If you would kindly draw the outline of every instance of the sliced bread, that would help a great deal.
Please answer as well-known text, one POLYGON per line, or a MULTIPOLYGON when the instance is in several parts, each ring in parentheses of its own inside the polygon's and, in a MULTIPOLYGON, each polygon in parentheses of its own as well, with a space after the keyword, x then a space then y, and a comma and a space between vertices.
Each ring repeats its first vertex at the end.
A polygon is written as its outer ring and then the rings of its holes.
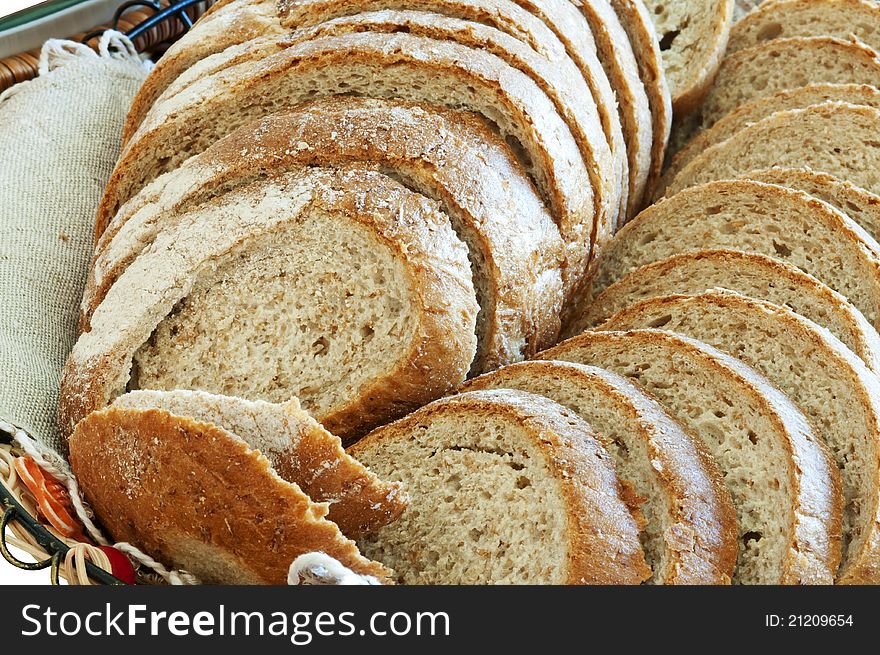
POLYGON ((724 116, 742 104, 784 90, 820 83, 880 85, 880 59, 875 51, 856 41, 823 36, 777 39, 731 54, 724 59, 717 75, 715 83, 699 110, 685 120, 676 123, 672 137, 672 146, 676 152, 698 132, 707 129, 724 116))
POLYGON ((478 351, 472 368, 476 373, 520 360, 557 341, 562 301, 562 244, 558 229, 507 144, 475 115, 404 102, 352 97, 332 97, 305 103, 290 111, 277 113, 228 135, 172 172, 161 176, 125 205, 101 237, 83 300, 83 327, 87 330, 90 316, 119 275, 164 230, 179 223, 183 212, 259 177, 273 175, 302 166, 364 164, 379 168, 419 193, 438 202, 469 249, 473 279, 480 308, 477 320, 478 351))
POLYGON ((774 167, 746 172, 741 177, 800 190, 828 203, 850 217, 868 232, 875 240, 880 239, 880 197, 847 181, 830 174, 805 168, 789 168, 774 166, 774 167))
POLYGON ((700 441, 687 432, 652 398, 623 377, 600 368, 559 361, 530 361, 512 365, 473 379, 461 388, 464 392, 482 389, 516 389, 550 398, 576 413, 594 428, 615 461, 618 475, 642 501, 640 508, 646 520, 642 540, 648 563, 654 572, 650 582, 657 584, 729 584, 736 560, 737 538, 735 511, 718 469, 700 441))
POLYGON ((700 438, 719 466, 737 509, 739 552, 733 582, 739 584, 818 584, 831 582, 840 556, 840 494, 837 470, 815 436, 807 419, 790 400, 753 369, 712 347, 689 338, 653 329, 628 332, 586 332, 539 355, 547 360, 562 360, 607 368, 630 379, 654 395, 679 422, 700 438))
POLYGON ((730 53, 775 39, 788 37, 829 35, 845 39, 854 36, 874 49, 880 49, 880 7, 875 0, 775 0, 771 2, 765 2, 756 10, 751 12, 735 25, 731 32, 728 47, 730 53))
POLYGON ((864 315, 842 296, 811 275, 777 258, 734 250, 702 250, 676 255, 638 268, 604 290, 569 329, 568 333, 573 335, 601 324, 611 316, 630 305, 655 297, 673 294, 699 294, 714 286, 785 306, 826 328, 861 358, 872 371, 880 373, 880 336, 864 315))
MULTIPOLYGON (((327 431, 301 408, 298 400, 294 398, 285 403, 275 404, 207 393, 198 391, 176 390, 172 391, 133 391, 118 397, 112 404, 113 408, 125 410, 160 410, 202 423, 209 423, 236 436, 267 458, 279 477, 298 486, 314 502, 327 503, 329 507, 328 519, 338 525, 343 534, 353 539, 373 531, 399 517, 406 506, 407 496, 401 484, 382 481, 344 451, 341 440, 327 431)), ((166 439, 168 435, 156 431, 156 439, 166 439)))
POLYGON ((190 212, 176 228, 163 231, 152 246, 120 275, 92 317, 92 330, 79 336, 62 378, 58 425, 65 438, 88 412, 103 408, 128 389, 192 389, 281 403, 295 396, 330 431, 350 440, 441 395, 464 380, 476 350, 475 327, 477 308, 466 251, 437 205, 380 174, 356 169, 343 171, 307 168, 230 192, 190 212))
POLYGON ((880 131, 880 109, 837 102, 828 102, 804 108, 778 112, 738 131, 728 139, 705 150, 678 173, 665 191, 667 197, 686 187, 713 180, 737 177, 750 170, 774 166, 793 167, 804 167, 828 173, 849 181, 876 194, 880 194, 880 141, 875 137, 880 131))
POLYGON ((236 128, 286 106, 292 106, 313 97, 344 94, 397 98, 471 109, 488 117, 522 154, 522 161, 550 203, 566 244, 567 288, 574 288, 583 281, 590 259, 590 238, 594 231, 593 190, 575 139, 547 96, 530 78, 492 54, 453 43, 409 35, 360 33, 319 39, 296 45, 260 61, 244 63, 204 78, 162 105, 162 113, 151 113, 117 164, 99 209, 99 233, 125 201, 160 174, 178 166, 185 159, 200 152, 236 128))
POLYGON ((620 169, 615 163, 590 91, 576 66, 566 55, 552 62, 520 40, 493 27, 431 12, 384 10, 332 19, 313 27, 301 28, 287 37, 284 43, 292 45, 319 38, 363 32, 386 33, 404 32, 411 35, 452 42, 491 53, 528 76, 551 100, 577 142, 593 188, 596 218, 591 237, 592 248, 599 249, 611 237, 617 224, 620 201, 620 169))
POLYGON ((658 0, 644 0, 654 20, 663 57, 664 69, 669 80, 674 110, 677 115, 687 114, 697 106, 708 92, 724 55, 733 19, 734 0, 669 2, 658 0))
POLYGON ((638 267, 679 253, 709 249, 730 249, 763 254, 786 261, 809 273, 848 299, 876 327, 880 322, 880 246, 856 223, 829 205, 800 191, 748 180, 727 180, 691 187, 652 206, 622 229, 606 249, 593 283, 596 295, 638 267))
POLYGON ((646 184, 646 197, 651 197, 661 174, 671 129, 673 115, 671 94, 664 68, 663 55, 651 15, 642 0, 610 0, 612 7, 616 13, 629 39, 639 69, 640 77, 647 94, 652 117, 653 143, 652 147, 651 166, 646 184))
POLYGON ((473 391, 434 402, 403 419, 376 430, 353 446, 350 452, 382 477, 402 480, 411 493, 412 502, 399 520, 358 542, 364 554, 394 569, 399 583, 414 584, 637 584, 651 576, 638 538, 639 526, 625 501, 627 491, 615 475, 613 459, 601 445, 589 424, 572 412, 546 398, 515 390, 473 391))
POLYGON ((782 91, 744 103, 717 121, 709 128, 700 132, 683 148, 677 152, 669 164, 655 193, 659 196, 679 171, 706 149, 729 138, 743 128, 773 114, 778 111, 801 109, 828 101, 841 101, 856 105, 880 107, 880 91, 873 86, 861 84, 826 84, 810 85, 782 91))
POLYGON ((672 295, 647 300, 623 310, 603 324, 603 329, 658 328, 686 334, 711 344, 743 360, 764 374, 808 415, 834 456, 841 471, 844 500, 842 531, 842 561, 837 580, 842 583, 880 583, 880 459, 880 382, 857 357, 828 331, 787 308, 730 292, 712 291, 693 296, 672 295))
POLYGON ((197 62, 209 56, 254 38, 275 34, 280 36, 284 31, 280 25, 274 0, 239 0, 217 8, 214 12, 205 15, 188 31, 175 41, 159 59, 133 100, 123 131, 122 140, 123 147, 129 141, 152 106, 170 84, 197 62))
POLYGON ((285 584, 290 564, 301 554, 317 551, 327 553, 355 572, 384 579, 392 574, 384 567, 361 556, 354 542, 346 538, 335 524, 327 520, 328 504, 313 502, 298 485, 281 479, 264 456, 237 436, 217 426, 155 409, 110 408, 90 414, 80 423, 70 441, 70 464, 95 514, 115 541, 132 543, 163 564, 191 572, 203 583, 238 584, 285 584))

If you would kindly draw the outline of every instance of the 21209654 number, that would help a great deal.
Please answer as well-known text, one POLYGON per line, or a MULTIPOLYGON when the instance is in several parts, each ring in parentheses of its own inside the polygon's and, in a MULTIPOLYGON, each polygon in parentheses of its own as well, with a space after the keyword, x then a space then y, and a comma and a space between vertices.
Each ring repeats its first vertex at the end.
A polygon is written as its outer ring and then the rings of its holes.
POLYGON ((765 614, 765 626, 773 628, 778 627, 818 627, 822 628, 827 627, 853 627, 854 623, 852 614, 791 614, 787 615, 771 614, 765 614))

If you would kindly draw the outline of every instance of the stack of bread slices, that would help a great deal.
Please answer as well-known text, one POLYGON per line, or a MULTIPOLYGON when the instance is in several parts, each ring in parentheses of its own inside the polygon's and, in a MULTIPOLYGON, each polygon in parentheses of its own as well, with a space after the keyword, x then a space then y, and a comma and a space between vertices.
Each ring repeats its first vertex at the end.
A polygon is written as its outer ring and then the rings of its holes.
POLYGON ((815 584, 880 582, 880 212, 880 55, 880 4, 867 0, 774 0, 732 25, 733 2, 658 3, 629 0, 278 0, 221 0, 160 61, 131 108, 121 156, 98 212, 95 255, 82 305, 81 334, 63 376, 59 421, 84 493, 111 534, 205 581, 283 582, 294 556, 320 550, 372 581, 412 584, 815 584), (666 153, 674 106, 673 153, 666 153))

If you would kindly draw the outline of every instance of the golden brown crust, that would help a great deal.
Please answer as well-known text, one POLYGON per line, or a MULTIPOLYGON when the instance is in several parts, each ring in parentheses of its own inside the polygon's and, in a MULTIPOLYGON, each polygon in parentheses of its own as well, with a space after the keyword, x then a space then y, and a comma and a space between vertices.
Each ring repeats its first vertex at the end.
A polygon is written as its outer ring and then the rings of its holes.
POLYGON ((123 147, 128 143, 153 105, 171 83, 182 73, 198 61, 212 54, 220 52, 229 47, 259 37, 275 34, 281 35, 284 31, 278 22, 274 0, 238 0, 224 9, 215 5, 185 34, 162 55, 134 98, 123 129, 122 140, 123 147))
MULTIPOLYGON (((837 577, 838 584, 877 583, 880 579, 880 479, 880 468, 872 465, 871 459, 880 462, 880 382, 854 354, 823 329, 787 308, 729 292, 713 291, 695 296, 670 295, 642 302, 623 310, 601 326, 608 329, 628 329, 639 326, 641 313, 659 311, 674 316, 692 312, 696 315, 714 307, 726 309, 743 322, 766 321, 777 324, 787 340, 810 344, 810 351, 823 370, 839 369, 840 373, 849 377, 847 402, 860 405, 867 420, 866 437, 873 445, 873 454, 865 454, 870 460, 865 469, 868 473, 867 489, 857 489, 855 501, 869 517, 861 528, 865 543, 859 546, 852 541, 843 557, 843 562, 837 577)), ((828 451, 829 463, 837 469, 828 451)), ((759 362, 755 362, 756 368, 762 368, 759 362)), ((731 344, 737 339, 731 336, 731 344)), ((846 420, 842 415, 838 420, 846 420)))
MULTIPOLYGON (((665 570, 654 572, 659 584, 730 584, 737 555, 737 535, 735 510, 718 468, 700 440, 690 434, 662 408, 658 402, 623 377, 605 370, 570 362, 533 360, 509 366, 471 380, 462 387, 461 392, 483 389, 522 388, 516 381, 531 378, 551 377, 573 388, 600 390, 618 414, 638 425, 638 438, 643 439, 647 449, 649 474, 663 491, 665 518, 660 524, 667 526, 662 536, 666 562, 665 570)), ((582 416, 589 424, 590 416, 582 416)))
POLYGON ((112 408, 92 414, 80 423, 70 442, 70 461, 83 492, 113 539, 131 543, 168 566, 184 568, 207 583, 244 583, 285 584, 290 563, 301 554, 317 551, 325 552, 356 572, 385 579, 391 573, 380 564, 362 558, 353 542, 345 538, 334 524, 326 520, 327 505, 314 503, 295 485, 284 482, 272 470, 267 460, 239 439, 215 426, 175 416, 159 410, 121 410, 112 408))
POLYGON ((286 224, 302 220, 313 207, 342 219, 367 226, 403 262, 418 322, 409 343, 402 344, 399 359, 388 361, 386 372, 367 382, 345 402, 315 417, 330 431, 349 439, 446 393, 465 378, 475 352, 474 328, 477 309, 464 247, 454 239, 445 217, 433 204, 382 175, 361 170, 337 171, 309 169, 273 181, 258 183, 205 204, 192 214, 193 226, 163 233, 148 253, 136 260, 118 280, 92 318, 92 330, 81 335, 71 354, 62 377, 58 422, 63 439, 70 435, 78 422, 91 411, 103 408, 128 387, 132 357, 205 272, 220 266, 250 239, 285 229, 286 224), (267 207, 246 214, 238 210, 267 198, 267 207))
POLYGON ((463 414, 506 415, 529 431, 557 482, 566 503, 565 512, 567 519, 569 552, 564 584, 638 584, 651 576, 638 538, 639 526, 622 498, 623 490, 614 470, 611 458, 598 441, 587 423, 558 404, 540 396, 509 390, 471 392, 433 402, 403 419, 374 431, 350 449, 355 456, 377 442, 387 439, 410 439, 412 431, 438 415, 463 414))
POLYGON ((789 517, 789 544, 785 561, 780 562, 780 584, 823 584, 831 581, 840 559, 840 543, 842 496, 837 468, 813 432, 806 418, 788 398, 774 387, 762 376, 738 360, 708 345, 681 335, 655 330, 634 330, 627 332, 591 331, 570 339, 538 356, 543 359, 557 359, 595 365, 615 351, 632 352, 658 345, 674 353, 684 371, 690 365, 713 371, 710 378, 716 376, 740 388, 749 405, 775 425, 784 447, 791 458, 791 464, 786 472, 793 493, 792 506, 787 510, 789 517))
POLYGON ((527 357, 557 341, 562 300, 561 281, 562 243, 557 229, 534 188, 505 142, 475 115, 407 102, 348 97, 320 99, 270 116, 232 133, 143 192, 143 208, 137 197, 120 212, 100 240, 84 297, 84 326, 113 283, 139 252, 153 241, 158 230, 208 196, 248 182, 260 175, 274 174, 299 166, 373 164, 425 189, 462 223, 473 258, 485 263, 487 274, 480 327, 480 350, 474 365, 476 371, 486 370, 527 357), (155 189, 161 183, 170 191, 155 189))

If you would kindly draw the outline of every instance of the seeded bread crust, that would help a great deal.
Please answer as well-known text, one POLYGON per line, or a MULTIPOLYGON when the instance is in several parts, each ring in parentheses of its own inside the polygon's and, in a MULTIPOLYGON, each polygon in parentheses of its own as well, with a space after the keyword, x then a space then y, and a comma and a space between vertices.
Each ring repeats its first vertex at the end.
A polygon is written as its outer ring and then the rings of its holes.
MULTIPOLYGON (((806 418, 789 399, 752 368, 706 344, 680 335, 658 330, 635 330, 627 332, 586 332, 540 354, 541 359, 569 361, 615 369, 614 360, 618 353, 630 357, 657 347, 668 353, 676 369, 684 373, 692 369, 712 371, 707 380, 718 379, 741 391, 740 399, 747 407, 765 417, 774 425, 789 462, 785 472, 792 491, 791 506, 785 510, 788 517, 788 546, 783 561, 779 562, 780 573, 776 584, 829 584, 840 558, 841 495, 837 470, 814 434, 806 418)), ((699 435, 701 431, 689 415, 672 412, 672 416, 699 435)), ((714 395, 702 395, 701 402, 710 402, 714 395)), ((728 411, 728 406, 719 400, 719 410, 728 411)), ((622 367, 618 372, 628 374, 622 367)))
MULTIPOLYGON (((419 426, 430 422, 437 415, 504 416, 530 433, 535 447, 543 456, 556 481, 565 506, 558 508, 567 518, 568 564, 560 579, 543 581, 548 584, 638 584, 651 576, 638 537, 639 527, 623 498, 624 490, 615 473, 611 457, 601 446, 589 424, 553 401, 533 394, 510 390, 471 391, 434 402, 403 419, 374 431, 351 448, 352 455, 369 465, 379 456, 383 441, 418 439, 419 426)), ((536 544, 535 557, 540 557, 540 545, 536 544)))
POLYGON ((509 147, 476 115, 411 103, 338 96, 306 103, 292 110, 274 114, 234 132, 172 172, 162 176, 124 206, 100 239, 83 301, 83 328, 115 280, 161 231, 178 222, 182 212, 256 178, 303 166, 367 164, 392 175, 438 201, 445 212, 461 224, 458 229, 472 251, 475 284, 482 307, 478 322, 479 350, 473 369, 483 371, 527 357, 557 341, 562 307, 563 245, 557 229, 528 177, 524 174, 509 147))
MULTIPOLYGON (((549 380, 569 388, 586 390, 591 398, 601 395, 607 408, 618 415, 624 427, 636 433, 635 439, 644 440, 649 460, 640 463, 660 493, 654 511, 664 513, 658 524, 666 528, 654 538, 662 544, 665 567, 659 568, 660 562, 653 563, 654 573, 653 581, 657 584, 729 584, 736 561, 736 514, 720 473, 701 441, 690 434, 664 410, 658 402, 621 376, 603 369, 568 362, 535 360, 511 365, 471 380, 462 387, 462 391, 509 388, 544 395, 564 405, 563 399, 543 393, 541 382, 549 380)), ((599 431, 597 438, 606 436, 591 418, 589 406, 584 413, 568 406, 599 431)), ((643 498, 650 494, 630 480, 624 480, 643 498)))
POLYGON ((864 315, 842 296, 811 275, 784 261, 764 255, 733 250, 705 250, 680 254, 639 267, 603 291, 585 310, 578 321, 568 329, 568 335, 572 336, 599 325, 616 313, 633 304, 650 298, 671 294, 699 294, 710 288, 723 288, 748 296, 786 306, 828 329, 863 360, 872 371, 880 373, 880 336, 864 315))
POLYGON ((379 244, 402 259, 418 325, 412 325, 399 354, 387 353, 386 372, 366 380, 356 394, 315 416, 328 430, 346 439, 355 438, 372 428, 442 395, 464 380, 476 350, 475 328, 477 308, 465 247, 454 235, 446 217, 431 202, 379 174, 360 170, 340 171, 312 168, 246 187, 209 202, 194 210, 178 229, 165 231, 118 279, 92 317, 92 330, 81 335, 70 355, 62 376, 59 406, 59 430, 66 440, 78 422, 92 411, 105 407, 128 388, 134 354, 193 288, 200 276, 211 275, 255 238, 271 239, 317 210, 370 230, 379 244))
POLYGON ((834 84, 826 83, 805 86, 778 92, 771 96, 759 98, 741 105, 717 121, 709 128, 698 133, 686 146, 676 153, 665 172, 656 194, 661 197, 664 189, 687 164, 708 148, 729 138, 742 129, 769 116, 778 111, 801 109, 828 101, 841 101, 856 105, 880 107, 880 90, 872 86, 863 84, 834 84))
POLYGON ((628 36, 639 70, 640 77, 648 97, 652 118, 653 138, 651 167, 646 184, 646 198, 651 197, 661 174, 672 124, 673 113, 671 93, 664 69, 662 53, 651 15, 642 0, 610 0, 611 4, 628 36))
POLYGON ((274 0, 238 0, 233 3, 226 3, 226 7, 214 8, 200 18, 192 28, 171 45, 158 61, 134 98, 123 129, 122 141, 123 147, 128 143, 153 105, 171 83, 197 62, 213 54, 221 52, 231 46, 256 38, 273 34, 280 35, 284 33, 278 18, 274 0))
POLYGON ((660 0, 646 0, 647 8, 654 13, 659 42, 664 45, 664 65, 672 92, 672 105, 676 115, 684 115, 696 108, 709 91, 726 49, 733 19, 735 0, 673 2, 664 2, 660 0))
POLYGON ((267 459, 234 435, 214 425, 172 415, 165 411, 110 408, 92 414, 80 423, 70 441, 70 464, 90 505, 115 541, 134 543, 145 552, 170 567, 187 569, 205 583, 285 584, 290 564, 301 554, 318 551, 327 553, 356 572, 388 581, 390 570, 361 556, 354 542, 344 537, 335 524, 327 520, 328 505, 311 501, 297 485, 282 480, 272 469, 267 459))
POLYGON ((880 6, 869 0, 824 0, 817 2, 810 0, 775 0, 763 4, 736 23, 731 32, 728 47, 728 54, 774 39, 790 37, 826 35, 846 39, 852 35, 874 49, 880 49, 880 6))
POLYGON ((567 270, 566 289, 575 288, 583 281, 589 262, 589 244, 595 221, 592 187, 576 142, 548 98, 530 78, 488 53, 456 44, 402 34, 389 35, 365 33, 319 39, 293 46, 261 61, 243 64, 205 78, 163 105, 163 114, 150 114, 122 156, 108 184, 99 210, 97 228, 99 235, 120 205, 160 174, 177 166, 189 155, 195 154, 239 125, 275 111, 274 103, 290 104, 309 95, 301 80, 309 72, 330 86, 336 84, 352 66, 366 66, 373 79, 352 76, 345 91, 379 96, 377 76, 391 87, 384 93, 398 97, 411 94, 416 102, 426 96, 436 104, 462 104, 453 99, 458 92, 463 102, 476 104, 497 120, 503 116, 527 143, 521 143, 529 152, 532 166, 556 218, 566 245, 567 270), (394 82, 407 74, 425 80, 422 90, 394 82), (226 122, 216 120, 218 115, 226 116, 226 122))
POLYGON ((880 129, 880 109, 839 102, 827 102, 806 108, 778 112, 736 132, 732 137, 705 150, 678 173, 664 193, 668 197, 687 187, 713 180, 735 178, 750 170, 774 166, 791 167, 805 167, 837 176, 876 194, 880 194, 880 167, 875 165, 876 158, 880 157, 880 145, 875 138, 880 129))
MULTIPOLYGON (((121 410, 157 410, 202 423, 209 423, 234 435, 267 458, 273 470, 283 479, 298 486, 313 502, 329 504, 328 519, 337 525, 345 536, 356 539, 394 521, 406 508, 408 498, 401 484, 383 481, 346 453, 339 438, 327 431, 302 409, 296 397, 283 405, 187 390, 163 391, 138 390, 122 395, 113 402, 112 407, 121 410)), ((165 439, 167 435, 156 432, 156 438, 165 439)))
POLYGON ((598 58, 595 41, 585 20, 569 0, 278 0, 280 22, 290 30, 317 25, 332 19, 368 11, 387 9, 427 11, 491 26, 524 42, 550 61, 561 62, 569 58, 576 64, 590 89, 601 119, 605 135, 619 169, 620 199, 619 216, 626 216, 630 188, 630 176, 627 148, 621 123, 628 108, 618 106, 616 95, 598 58))
POLYGON ((876 465, 880 458, 880 382, 854 354, 826 330, 785 307, 733 293, 716 290, 693 296, 670 295, 640 302, 621 311, 603 324, 602 329, 616 330, 655 326, 658 316, 664 321, 663 328, 701 338, 713 338, 715 345, 735 354, 767 375, 811 416, 815 425, 820 423, 816 413, 820 398, 823 411, 830 411, 828 404, 837 411, 819 431, 831 451, 837 456, 845 494, 844 524, 861 533, 859 540, 846 533, 842 563, 836 579, 841 584, 876 584, 880 579, 880 468, 876 465), (778 341, 781 349, 801 357, 806 353, 821 371, 811 373, 795 368, 785 371, 789 378, 808 375, 818 383, 807 392, 813 407, 808 408, 808 400, 793 382, 781 379, 765 356, 757 356, 754 339, 758 335, 765 341, 778 341), (863 468, 865 488, 856 485, 856 473, 850 473, 849 450, 867 448, 868 452, 860 453, 867 460, 863 468), (818 381, 825 375, 846 378, 846 399, 839 397, 840 386, 823 388, 818 381), (731 319, 737 329, 721 337, 710 335, 713 326, 731 319), (859 523, 850 514, 854 505, 864 509, 859 523), (844 444, 847 434, 866 441, 844 444), (862 411, 858 415, 847 407, 858 406, 862 411), (859 421, 855 427, 846 424, 852 420, 859 421))
POLYGON ((441 41, 450 41, 489 52, 530 77, 552 101, 558 113, 564 120, 578 144, 594 191, 595 214, 594 231, 591 235, 591 259, 611 237, 617 224, 620 199, 620 189, 610 147, 605 137, 597 110, 581 74, 567 56, 555 62, 548 60, 520 40, 492 27, 475 22, 452 18, 429 12, 383 10, 332 19, 313 27, 301 28, 287 37, 283 43, 292 45, 324 37, 363 32, 387 33, 402 32, 441 41))

